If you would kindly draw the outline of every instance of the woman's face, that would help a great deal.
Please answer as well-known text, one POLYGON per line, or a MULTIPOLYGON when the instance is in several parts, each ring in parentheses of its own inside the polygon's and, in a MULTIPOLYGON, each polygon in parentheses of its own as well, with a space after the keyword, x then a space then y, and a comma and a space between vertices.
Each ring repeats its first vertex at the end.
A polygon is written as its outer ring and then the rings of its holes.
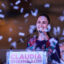
POLYGON ((37 20, 36 25, 37 31, 42 30, 40 31, 45 32, 45 30, 46 30, 48 25, 48 21, 46 17, 44 16, 39 16, 37 20))

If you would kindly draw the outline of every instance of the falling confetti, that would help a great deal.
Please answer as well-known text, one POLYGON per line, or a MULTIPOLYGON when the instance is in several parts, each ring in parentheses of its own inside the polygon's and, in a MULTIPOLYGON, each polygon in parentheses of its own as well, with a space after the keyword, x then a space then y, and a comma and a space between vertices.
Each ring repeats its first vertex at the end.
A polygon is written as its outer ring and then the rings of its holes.
POLYGON ((60 40, 64 40, 64 37, 60 37, 60 40))
POLYGON ((49 8, 50 6, 49 2, 48 4, 47 2, 44 6, 45 8, 49 8))
POLYGON ((25 33, 21 32, 19 32, 19 36, 25 36, 25 33))
POLYGON ((6 8, 6 5, 3 3, 0 5, 4 8, 6 8))
POLYGON ((60 16, 59 19, 62 23, 64 20, 64 16, 60 16))
POLYGON ((30 3, 29 6, 32 6, 32 3, 30 3))
POLYGON ((63 29, 62 35, 64 35, 64 31, 63 29))
POLYGON ((13 9, 18 10, 19 8, 19 6, 13 6, 13 9))
POLYGON ((4 39, 3 38, 2 34, 1 36, 0 34, 0 40, 4 39))
POLYGON ((34 13, 31 9, 31 13, 33 16, 37 16, 38 12, 38 9, 35 9, 34 13))
POLYGON ((16 41, 15 41, 13 42, 12 42, 10 46, 14 47, 15 49, 16 47, 16 41))
POLYGON ((15 5, 17 5, 21 3, 21 0, 19 0, 15 2, 15 5))
POLYGON ((10 3, 11 6, 13 6, 13 3, 10 3))
POLYGON ((57 29, 54 27, 53 28, 53 34, 55 35, 59 35, 60 33, 60 26, 58 26, 57 29))
POLYGON ((5 18, 5 15, 4 14, 0 14, 0 18, 5 18))
POLYGON ((26 13, 24 16, 24 18, 27 18, 29 15, 29 13, 26 13))
POLYGON ((30 34, 34 34, 33 33, 36 28, 36 26, 34 25, 30 25, 29 32, 30 34))
POLYGON ((11 42, 12 40, 12 38, 10 36, 8 39, 8 42, 11 42))
MULTIPOLYGON (((60 60, 61 62, 61 64, 64 64, 64 61, 60 60)), ((64 57, 64 56, 63 55, 63 57, 64 57)))
POLYGON ((55 47, 55 44, 59 43, 58 42, 55 38, 51 38, 49 41, 51 46, 55 47))
POLYGON ((23 43, 24 43, 24 41, 21 37, 20 39, 20 42, 23 43))
POLYGON ((20 13, 23 13, 24 9, 25 8, 21 8, 20 11, 20 13))
POLYGON ((0 12, 2 12, 2 9, 0 9, 0 12))

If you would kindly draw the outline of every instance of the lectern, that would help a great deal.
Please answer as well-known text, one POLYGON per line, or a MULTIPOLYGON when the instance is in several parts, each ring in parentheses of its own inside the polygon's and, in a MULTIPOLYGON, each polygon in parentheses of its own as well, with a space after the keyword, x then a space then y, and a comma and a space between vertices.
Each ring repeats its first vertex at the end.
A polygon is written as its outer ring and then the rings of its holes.
POLYGON ((17 51, 19 50, 15 51, 11 50, 13 51, 7 51, 6 56, 6 64, 47 64, 47 52, 45 51, 17 51))

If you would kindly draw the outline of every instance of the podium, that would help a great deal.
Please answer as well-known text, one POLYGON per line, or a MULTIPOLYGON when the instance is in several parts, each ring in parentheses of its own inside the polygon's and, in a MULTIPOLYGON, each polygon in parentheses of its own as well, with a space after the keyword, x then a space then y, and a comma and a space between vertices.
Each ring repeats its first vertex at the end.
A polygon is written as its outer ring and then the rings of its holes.
POLYGON ((6 56, 6 64, 47 64, 47 52, 45 51, 7 51, 6 56))

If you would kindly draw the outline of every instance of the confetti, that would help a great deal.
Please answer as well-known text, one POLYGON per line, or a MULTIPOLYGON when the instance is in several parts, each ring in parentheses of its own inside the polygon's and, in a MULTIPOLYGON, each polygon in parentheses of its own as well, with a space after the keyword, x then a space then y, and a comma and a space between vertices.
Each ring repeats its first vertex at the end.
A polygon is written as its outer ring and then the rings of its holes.
POLYGON ((19 32, 19 36, 25 36, 25 33, 19 32))
POLYGON ((32 6, 32 3, 28 4, 31 6, 32 6))
POLYGON ((45 8, 49 8, 50 6, 49 2, 48 4, 47 2, 44 6, 45 8))
POLYGON ((64 40, 64 37, 60 37, 60 40, 64 40))
POLYGON ((10 3, 11 6, 13 6, 13 3, 10 3))
POLYGON ((0 18, 5 18, 5 15, 4 14, 0 14, 0 18))
POLYGON ((60 26, 56 27, 58 28, 53 27, 53 34, 55 35, 59 35, 60 33, 60 26))
POLYGON ((33 33, 36 28, 36 26, 34 25, 30 25, 29 32, 30 34, 34 34, 33 33))
POLYGON ((17 6, 13 6, 13 9, 18 10, 20 8, 17 6))
POLYGON ((62 35, 64 35, 64 31, 63 29, 62 35))
POLYGON ((29 15, 29 13, 26 13, 24 16, 24 18, 27 18, 29 15))
POLYGON ((60 16, 59 19, 62 23, 64 20, 64 16, 60 16))
POLYGON ((20 42, 23 43, 24 43, 24 41, 21 37, 20 39, 20 42))
POLYGON ((51 46, 55 47, 55 44, 59 43, 58 42, 55 38, 51 38, 49 41, 51 46))
POLYGON ((11 47, 12 45, 15 49, 16 47, 16 41, 15 41, 11 43, 11 47))
POLYGON ((20 11, 20 13, 23 13, 24 9, 25 8, 21 8, 20 11))
POLYGON ((49 32, 51 30, 51 26, 52 25, 48 24, 48 28, 44 30, 46 31, 44 32, 49 32))
POLYGON ((6 5, 3 3, 0 5, 4 8, 6 8, 6 5))
POLYGON ((0 9, 0 12, 2 12, 2 9, 0 9))
POLYGON ((15 5, 17 5, 21 3, 21 0, 19 0, 15 2, 15 5))
POLYGON ((37 16, 38 12, 38 9, 35 9, 34 13, 31 9, 31 13, 33 16, 37 16))
POLYGON ((11 42, 12 40, 12 38, 10 36, 8 39, 8 42, 11 42))
POLYGON ((0 34, 0 40, 4 39, 3 38, 2 34, 1 36, 0 34))

